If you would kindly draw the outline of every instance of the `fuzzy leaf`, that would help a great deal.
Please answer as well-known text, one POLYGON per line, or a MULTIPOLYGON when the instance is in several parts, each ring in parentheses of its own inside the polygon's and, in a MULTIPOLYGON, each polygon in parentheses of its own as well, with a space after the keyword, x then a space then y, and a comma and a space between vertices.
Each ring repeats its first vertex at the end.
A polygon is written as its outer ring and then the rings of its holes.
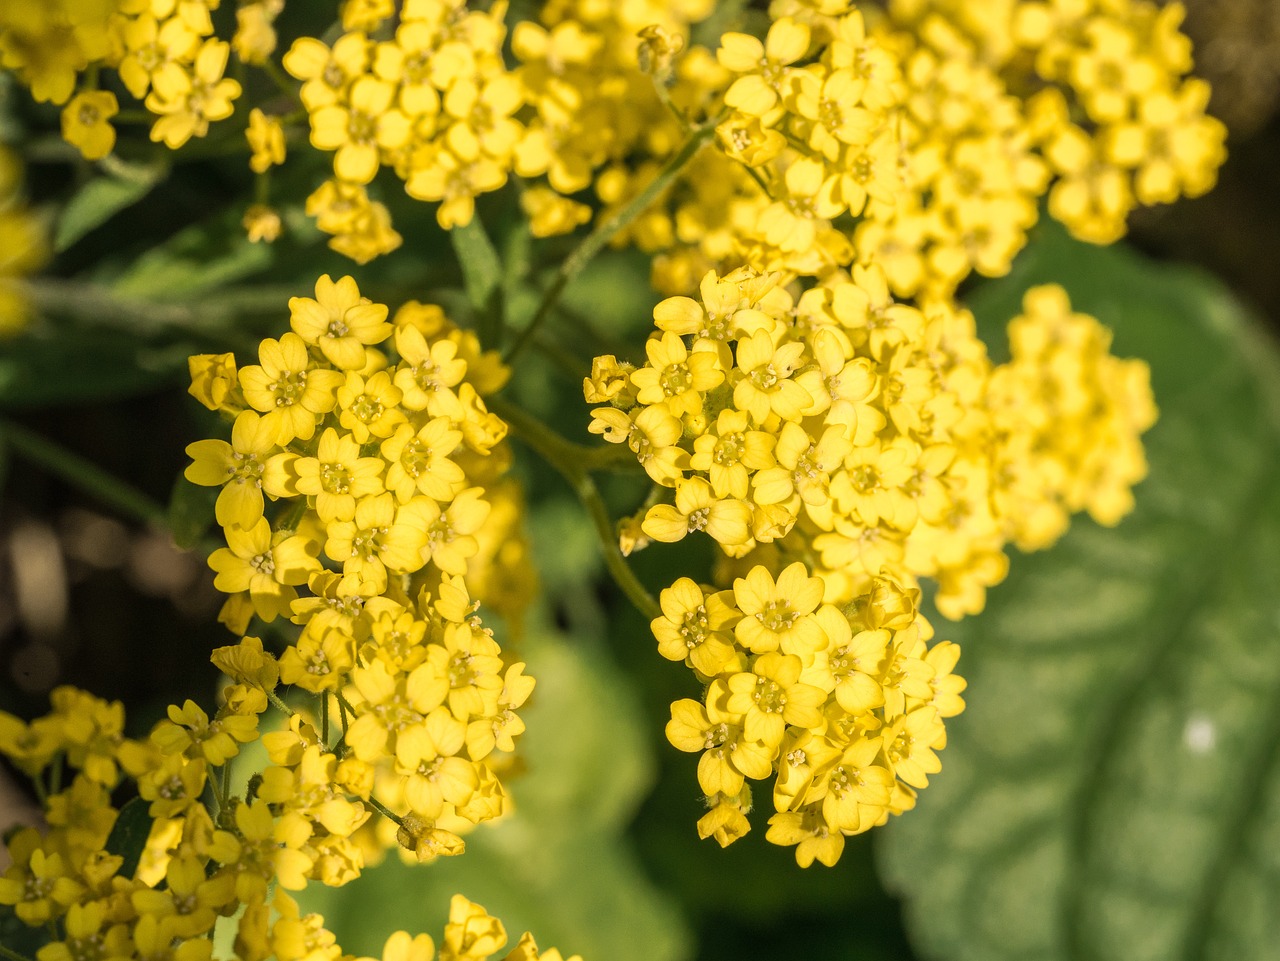
POLYGON ((1162 419, 1146 438, 1151 476, 1137 490, 1137 511, 1111 531, 1077 517, 1068 536, 1052 551, 1013 558, 1009 580, 992 591, 984 614, 955 625, 938 620, 939 633, 964 647, 958 670, 969 679, 968 712, 950 723, 942 770, 911 811, 888 827, 879 852, 882 874, 906 897, 909 928, 923 957, 943 960, 1145 961, 1272 958, 1280 935, 1280 915, 1274 910, 1280 874, 1280 437, 1276 411, 1277 353, 1220 285, 1189 270, 1151 264, 1123 248, 1100 249, 1069 241, 1056 225, 1046 225, 1007 278, 987 285, 973 303, 989 343, 1004 342, 1002 325, 1018 312, 1022 292, 1030 285, 1058 280, 1076 307, 1115 328, 1114 353, 1148 360, 1162 419))

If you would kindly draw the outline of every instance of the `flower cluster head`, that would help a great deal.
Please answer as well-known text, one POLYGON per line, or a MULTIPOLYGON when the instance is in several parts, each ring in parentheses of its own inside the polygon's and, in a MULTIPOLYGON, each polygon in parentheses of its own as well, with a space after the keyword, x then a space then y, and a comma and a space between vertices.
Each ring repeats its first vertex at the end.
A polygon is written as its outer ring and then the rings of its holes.
POLYGON ((703 277, 698 298, 676 296, 657 304, 645 365, 637 367, 599 356, 583 392, 595 404, 589 430, 631 450, 665 497, 624 526, 624 551, 704 532, 724 554, 718 593, 684 578, 662 594, 663 617, 652 622, 663 656, 687 661, 708 686, 704 705, 683 701, 669 732, 676 745, 692 751, 698 723, 728 768, 699 767, 712 808, 701 829, 729 841, 746 830, 741 778, 792 780, 784 760, 802 739, 797 757, 817 756, 813 777, 825 776, 827 760, 857 747, 859 765, 872 768, 861 805, 837 815, 823 787, 777 788, 772 840, 814 838, 798 855, 802 863, 838 857, 841 836, 864 830, 903 806, 929 769, 895 763, 893 741, 907 729, 907 744, 943 746, 940 718, 961 710, 958 700, 935 706, 929 680, 948 676, 957 651, 951 644, 926 651, 930 629, 915 617, 914 589, 921 578, 935 579, 937 609, 953 619, 983 609, 986 589, 1004 578, 1009 541, 1027 550, 1048 547, 1065 531, 1070 513, 1087 508, 1100 523, 1115 524, 1131 507, 1130 487, 1146 474, 1139 435, 1155 421, 1147 366, 1111 357, 1109 335, 1095 319, 1073 312, 1061 287, 1034 288, 1010 328, 1013 359, 993 366, 967 312, 941 296, 917 306, 893 300, 884 270, 858 265, 807 288, 747 267, 703 277), (828 662, 866 648, 860 680, 838 683, 828 662), (831 755, 818 743, 836 723, 870 726, 831 755), (866 613, 880 603, 911 614, 871 641, 888 622, 866 613), (927 665, 899 674, 901 660, 927 665), (758 696, 774 706, 759 715, 758 696))
MULTIPOLYGON (((236 949, 242 961, 343 957, 320 917, 301 914, 290 894, 314 880, 337 887, 359 876, 369 856, 391 844, 418 861, 462 853, 466 831, 505 812, 506 795, 498 773, 524 727, 518 712, 535 687, 522 663, 510 661, 480 619, 467 577, 530 584, 506 471, 505 424, 487 411, 480 395, 501 387, 507 370, 433 306, 410 302, 388 320, 389 309, 362 297, 353 279, 321 277, 313 297, 291 299, 291 331, 262 343, 257 364, 238 368, 230 355, 192 357, 192 394, 233 419, 231 438, 190 444, 189 480, 219 489, 215 512, 228 544, 210 555, 216 587, 229 594, 221 619, 237 634, 285 617, 301 627, 297 639, 274 650, 254 634, 213 652, 212 661, 230 679, 212 716, 192 700, 173 706, 145 740, 125 738, 123 708, 67 687, 53 692, 53 714, 27 724, 0 712, 0 753, 37 780, 49 780, 46 836, 24 829, 9 844, 14 865, 0 881, 0 900, 30 925, 56 920, 59 939, 39 950, 38 961, 99 957, 153 959, 173 947, 176 961, 209 961, 217 919, 236 915, 236 949), (132 816, 151 825, 136 866, 105 848, 119 816, 111 796, 126 779, 137 785, 132 816), (270 762, 240 797, 228 793, 228 767, 244 745, 259 739, 270 762), (316 707, 300 712, 283 701, 287 688, 311 694, 316 707), (370 821, 375 811, 387 816, 391 832, 381 835, 370 821), (272 704, 282 712, 274 730, 263 722, 272 704), (68 788, 60 785, 64 763, 75 770, 68 788)), ((459 896, 440 947, 440 958, 481 961, 504 946, 502 925, 459 896)), ((400 932, 389 941, 383 961, 430 961, 432 942, 400 932)), ((508 958, 559 960, 526 936, 508 958)), ((498 606, 515 618, 528 598, 507 591, 498 606)))
MULTIPOLYGON (((221 617, 233 631, 243 634, 253 616, 268 624, 282 616, 301 626, 301 634, 278 658, 278 680, 334 701, 343 709, 343 758, 366 796, 376 778, 387 778, 400 796, 399 807, 431 825, 430 842, 410 845, 422 858, 462 851, 459 830, 501 814, 504 795, 489 755, 510 751, 523 726, 515 712, 534 686, 519 663, 509 664, 478 614, 465 577, 480 565, 527 566, 523 550, 499 552, 485 545, 499 539, 523 543, 506 519, 488 526, 493 504, 518 495, 504 483, 506 425, 487 410, 480 394, 501 387, 507 371, 433 306, 410 302, 388 322, 388 308, 362 298, 353 279, 319 279, 314 296, 291 299, 291 331, 261 344, 258 364, 236 368, 230 356, 192 358, 193 392, 209 406, 234 416, 231 441, 205 440, 189 445, 188 480, 220 488, 215 511, 228 543, 209 558, 217 587, 230 595, 221 617)), ((250 714, 265 709, 269 687, 237 667, 232 650, 221 667, 241 682, 227 701, 250 714)), ((257 658, 260 641, 243 640, 257 658)))
POLYGON ((175 150, 194 137, 205 137, 211 123, 229 118, 242 91, 240 83, 224 75, 233 46, 243 61, 252 62, 246 39, 260 25, 269 33, 258 32, 258 46, 269 53, 275 42, 270 22, 283 4, 279 1, 243 4, 240 11, 258 10, 260 14, 243 14, 232 43, 216 38, 211 12, 218 7, 217 0, 58 0, 49 4, 9 5, 13 11, 0 13, 0 60, 25 82, 36 100, 62 104, 62 135, 88 159, 100 159, 112 151, 117 135, 111 120, 121 109, 115 92, 97 87, 97 71, 104 66, 114 70, 125 90, 155 116, 149 137, 175 150), (78 83, 79 76, 87 71, 93 82, 78 83))
POLYGON ((735 31, 722 35, 713 67, 700 66, 704 48, 692 47, 674 60, 674 76, 698 67, 701 91, 687 118, 718 117, 714 151, 704 151, 628 239, 655 255, 654 283, 667 294, 685 290, 709 267, 725 272, 737 263, 814 276, 858 262, 878 262, 898 296, 950 294, 972 270, 993 277, 1005 274, 1038 216, 1038 200, 1048 192, 1050 212, 1080 238, 1105 243, 1120 237, 1132 208, 1201 194, 1211 188, 1224 158, 1224 126, 1204 113, 1208 85, 1185 76, 1190 67, 1189 42, 1179 31, 1181 5, 1158 7, 1143 0, 1073 3, 1021 0, 994 11, 948 0, 890 3, 886 15, 866 16, 850 2, 777 2, 770 5, 772 23, 763 38, 735 31))
POLYGON ((873 580, 870 591, 842 609, 823 601, 824 583, 797 560, 774 577, 759 564, 725 590, 706 589, 683 577, 661 594, 662 615, 651 623, 662 656, 689 664, 707 685, 702 702, 686 699, 673 702, 666 736, 677 749, 700 753, 697 777, 710 809, 698 823, 699 834, 727 846, 748 831, 752 797, 747 781, 774 778, 768 841, 795 847, 798 864, 807 868, 815 859, 830 867, 841 857, 845 837, 862 833, 913 806, 916 793, 941 766, 935 752, 945 746, 943 719, 962 712, 964 680, 951 673, 960 652, 950 641, 928 646, 933 630, 916 609, 916 594, 883 577, 873 580))
POLYGON ((1010 91, 1024 99, 1022 127, 1056 179, 1049 196, 1049 211, 1078 237, 1098 243, 1112 242, 1124 233, 1126 216, 1137 204, 1171 203, 1180 196, 1198 196, 1212 187, 1224 156, 1225 126, 1205 114, 1209 88, 1202 80, 1186 77, 1191 68, 1191 42, 1179 30, 1185 12, 1182 3, 1160 5, 1142 0, 1092 0, 1080 4, 1023 0, 977 16, 975 9, 951 0, 932 0, 926 3, 892 3, 890 12, 938 51, 955 50, 1003 78, 1010 91))
MULTIPOLYGON (((245 800, 219 794, 220 770, 239 744, 256 737, 257 718, 231 712, 211 721, 192 701, 174 708, 145 741, 124 737, 124 708, 66 686, 52 691, 52 713, 28 723, 0 711, 0 754, 48 789, 44 801, 47 830, 23 827, 5 837, 10 865, 0 878, 0 900, 24 925, 49 928, 53 938, 36 952, 37 961, 74 961, 80 959, 211 961, 216 925, 234 925, 236 958, 246 961, 347 958, 319 914, 302 915, 290 892, 302 889, 310 878, 340 885, 360 871, 360 849, 350 837, 370 816, 365 775, 358 762, 323 749, 309 725, 298 722, 265 738, 272 762, 245 800), (130 861, 107 846, 121 817, 150 826, 140 856, 130 861), (138 794, 123 810, 112 805, 112 794, 131 781, 138 794), (201 797, 211 789, 223 804, 215 821, 201 797)), ((485 961, 507 943, 503 925, 480 906, 456 894, 438 951, 429 935, 398 931, 388 938, 380 961, 485 961)), ((219 652, 220 666, 262 688, 278 671, 269 655, 244 645, 219 652)), ((504 961, 564 961, 558 950, 539 951, 527 932, 504 961)))

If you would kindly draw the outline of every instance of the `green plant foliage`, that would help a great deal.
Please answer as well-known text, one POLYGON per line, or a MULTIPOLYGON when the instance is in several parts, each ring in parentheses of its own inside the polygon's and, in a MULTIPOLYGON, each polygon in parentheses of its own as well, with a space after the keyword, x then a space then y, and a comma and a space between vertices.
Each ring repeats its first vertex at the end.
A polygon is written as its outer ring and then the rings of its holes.
POLYGON ((989 344, 1003 343, 1002 324, 1016 314, 1023 290, 1052 278, 1067 287, 1074 306, 1115 328, 1115 354, 1148 359, 1162 419, 1147 437, 1150 478, 1136 490, 1137 511, 1112 531, 1077 518, 1069 535, 1050 552, 1015 558, 1008 582, 993 590, 985 613, 955 625, 938 620, 939 634, 961 643, 969 709, 949 730, 943 769, 912 814, 894 821, 878 854, 887 882, 907 897, 909 927, 923 956, 941 959, 1123 959, 1127 961, 1273 958, 1280 939, 1280 915, 1274 911, 1280 870, 1280 507, 1277 352, 1254 331, 1246 314, 1219 285, 1190 271, 1151 264, 1127 250, 1086 247, 1047 227, 1006 279, 985 286, 973 304, 989 344))
POLYGON ((89 180, 67 203, 59 215, 53 237, 54 250, 60 252, 66 250, 91 231, 107 222, 116 214, 147 196, 158 181, 160 174, 159 170, 131 177, 100 177, 89 180))
POLYGON ((564 954, 621 961, 677 961, 688 956, 688 933, 676 906, 650 883, 621 835, 653 778, 653 761, 628 683, 589 638, 536 634, 518 642, 519 656, 536 665, 537 688, 522 714, 529 728, 520 740, 520 762, 527 772, 509 781, 516 811, 497 825, 483 826, 467 836, 465 856, 407 867, 393 855, 344 889, 308 888, 302 899, 306 909, 320 911, 347 951, 377 955, 388 932, 405 926, 437 936, 445 921, 451 896, 459 891, 503 919, 512 946, 524 929, 533 930, 541 947, 558 946, 564 954))
POLYGON ((174 380, 185 367, 189 345, 151 345, 139 339, 123 337, 117 332, 102 328, 85 328, 76 330, 37 330, 7 344, 0 358, 0 406, 11 408, 32 408, 135 395, 174 380))
POLYGON ((121 877, 132 877, 142 856, 153 821, 149 811, 149 802, 139 797, 135 797, 125 804, 121 809, 105 845, 105 851, 123 857, 123 863, 119 871, 121 877))

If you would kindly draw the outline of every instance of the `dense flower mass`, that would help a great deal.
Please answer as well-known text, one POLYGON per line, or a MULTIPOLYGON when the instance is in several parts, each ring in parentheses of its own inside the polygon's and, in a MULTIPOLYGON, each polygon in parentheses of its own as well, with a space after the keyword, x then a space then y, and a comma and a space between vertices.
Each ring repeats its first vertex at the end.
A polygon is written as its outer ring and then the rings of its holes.
MULTIPOLYGON (((356 761, 325 750, 312 726, 295 718, 289 729, 264 735, 273 764, 263 772, 256 797, 229 804, 223 772, 238 744, 257 738, 256 716, 224 713, 212 720, 192 702, 175 707, 144 742, 123 737, 124 708, 66 686, 52 692, 52 712, 27 724, 0 711, 0 753, 44 787, 49 830, 18 829, 6 839, 11 864, 0 878, 0 900, 26 925, 46 927, 56 936, 36 953, 38 961, 82 959, 209 961, 213 950, 211 934, 219 922, 235 925, 235 956, 243 961, 347 958, 318 914, 303 914, 288 892, 300 889, 312 878, 339 885, 360 871, 360 849, 350 840, 370 816, 367 771, 356 761), (129 859, 108 846, 120 821, 151 825, 141 856, 129 859), (140 796, 118 811, 110 794, 125 780, 134 781, 140 796), (209 789, 221 799, 216 819, 200 800, 209 789), (65 789, 58 784, 64 771, 73 775, 65 789)), ((438 951, 429 935, 398 931, 388 938, 380 961, 484 961, 506 945, 506 929, 480 906, 456 894, 438 951)), ((259 644, 223 649, 221 665, 261 697, 280 671, 259 644)), ((556 949, 540 952, 527 932, 506 961, 563 961, 556 949)), ((401 832, 426 833, 406 817, 401 832)))
MULTIPOLYGON (((863 764, 877 764, 875 801, 865 800, 861 815, 840 820, 804 807, 807 790, 776 797, 771 840, 793 844, 801 821, 825 838, 860 832, 904 808, 905 787, 924 787, 923 768, 904 776, 892 761, 891 742, 874 748, 867 738, 910 714, 918 726, 914 744, 945 744, 941 718, 961 710, 959 698, 932 708, 934 671, 947 678, 959 651, 949 644, 926 655, 927 622, 898 650, 887 633, 873 646, 857 620, 843 617, 889 591, 895 609, 915 611, 909 592, 923 577, 935 580, 937 609, 952 618, 981 611, 987 588, 1004 579, 1008 542, 1028 551, 1049 546, 1066 530, 1070 513, 1087 509, 1100 523, 1115 524, 1132 506, 1130 488, 1147 472, 1139 436, 1155 419, 1146 364, 1110 356, 1108 333, 1091 317, 1073 312, 1061 287, 1034 287, 1010 327, 1012 360, 992 366, 969 313, 940 296, 917 306, 893 300, 883 270, 856 265, 798 293, 779 275, 743 267, 724 277, 708 272, 696 298, 672 297, 656 305, 646 364, 637 368, 600 356, 583 388, 594 407, 590 430, 614 444, 627 445, 658 488, 671 494, 636 517, 644 540, 671 543, 699 531, 713 538, 726 558, 721 582, 734 588, 708 595, 686 578, 663 594, 664 618, 653 621, 662 655, 687 662, 709 686, 696 724, 681 701, 668 733, 677 746, 694 751, 691 723, 721 732, 706 741, 735 773, 701 780, 713 809, 700 830, 728 843, 746 830, 741 778, 793 777, 778 761, 784 729, 808 745, 799 756, 851 750, 840 725, 861 724, 863 764), (826 663, 851 633, 866 649, 859 670, 871 701, 854 703, 826 663), (758 698, 780 698, 767 730, 757 719, 758 698), (894 714, 870 715, 885 704, 898 706, 894 714), (921 665, 903 676, 902 657, 921 665)), ((840 846, 799 848, 800 862, 834 861, 840 846)))
MULTIPOLYGON (((347 961, 331 932, 292 897, 312 881, 344 886, 388 848, 422 863, 462 853, 469 830, 510 813, 507 785, 534 680, 479 616, 481 598, 516 634, 534 593, 522 488, 511 472, 510 430, 567 478, 602 540, 611 574, 647 617, 661 657, 690 667, 702 694, 672 702, 666 739, 697 758, 702 837, 727 845, 750 831, 754 780, 772 791, 766 840, 794 848, 797 863, 834 865, 851 838, 909 809, 940 767, 948 719, 964 711, 957 645, 938 639, 921 609, 923 587, 946 619, 977 613, 1009 569, 1008 547, 1047 549, 1080 511, 1113 526, 1129 512, 1147 467, 1141 437, 1157 418, 1146 363, 1113 356, 1110 331, 1052 284, 1031 289, 1008 327, 1009 361, 995 364, 955 291, 971 277, 1006 274, 1043 207, 1078 237, 1101 244, 1119 238, 1133 208, 1206 192, 1223 160, 1224 127, 1204 113, 1208 88, 1194 77, 1179 5, 1136 0, 893 0, 860 8, 843 0, 773 0, 765 10, 717 18, 714 0, 549 0, 518 23, 505 0, 346 0, 301 36, 276 37, 283 0, 52 0, 0 5, 0 61, 70 146, 78 169, 147 180, 132 151, 168 162, 168 150, 233 154, 252 171, 253 199, 234 213, 252 241, 269 243, 311 218, 330 248, 362 265, 403 247, 391 211, 424 201, 455 242, 457 272, 485 342, 432 303, 375 304, 352 276, 321 276, 254 356, 192 355, 190 394, 227 423, 225 434, 189 444, 185 480, 208 490, 221 538, 207 556, 232 642, 211 657, 227 680, 212 710, 186 699, 141 739, 125 737, 123 706, 65 686, 53 692, 53 713, 28 723, 0 711, 0 753, 37 783, 49 829, 15 832, 0 897, 22 923, 50 933, 36 961, 210 961, 219 924, 242 961, 347 961), (645 343, 612 345, 607 322, 582 321, 605 345, 582 382, 596 448, 574 444, 499 394, 530 344, 574 370, 586 361, 537 335, 584 264, 609 244, 649 254, 657 304, 645 343), (714 567, 666 582, 656 601, 626 566, 625 554, 703 534, 716 545, 714 567), (606 466, 649 479, 650 495, 616 527, 589 474, 606 466), (231 767, 258 740, 270 763, 252 774, 231 767), (139 852, 120 848, 120 824, 146 839, 139 852), (493 241, 479 221, 508 202, 493 241), (572 254, 542 239, 583 232, 572 254)), ((18 284, 45 256, 36 221, 18 202, 18 164, 0 155, 0 334, 25 316, 18 284)), ((506 946, 502 923, 458 894, 437 952, 442 961, 482 961, 506 946)), ((437 945, 401 930, 387 940, 381 961, 432 961, 437 945)), ((525 934, 506 961, 562 961, 525 934)), ((382 277, 427 284, 422 263, 382 277)))

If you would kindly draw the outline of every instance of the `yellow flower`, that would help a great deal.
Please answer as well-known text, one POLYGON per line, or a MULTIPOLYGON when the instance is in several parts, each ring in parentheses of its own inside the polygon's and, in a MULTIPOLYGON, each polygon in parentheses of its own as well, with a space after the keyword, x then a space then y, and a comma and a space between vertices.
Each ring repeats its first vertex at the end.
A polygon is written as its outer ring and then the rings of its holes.
POLYGON ((283 125, 278 117, 270 117, 259 108, 254 108, 250 111, 248 127, 245 134, 252 153, 249 164, 251 169, 257 173, 263 173, 274 165, 282 164, 285 159, 286 151, 283 125))
POLYGON ((763 566, 756 565, 742 578, 735 579, 733 590, 736 607, 744 614, 735 626, 735 635, 743 646, 754 653, 781 650, 790 653, 811 652, 825 646, 826 639, 818 622, 811 617, 822 599, 824 586, 820 578, 809 576, 802 562, 795 562, 781 572, 776 582, 763 566))
POLYGON ((193 64, 186 66, 171 62, 165 64, 152 78, 152 90, 146 100, 147 109, 160 115, 152 127, 150 136, 153 141, 163 141, 170 149, 176 149, 193 137, 202 137, 207 133, 210 122, 225 119, 234 112, 233 101, 242 93, 238 81, 223 76, 230 50, 226 42, 208 38, 201 46, 193 64))
POLYGON ((386 322, 388 308, 362 297, 353 278, 348 275, 335 282, 327 274, 320 277, 315 286, 316 299, 292 296, 289 301, 291 327, 306 343, 318 346, 329 362, 342 370, 359 371, 366 366, 366 352, 364 347, 381 343, 391 335, 392 327, 386 322))
POLYGON ((701 412, 704 394, 723 382, 725 376, 716 351, 695 349, 691 354, 679 336, 665 331, 660 337, 652 337, 645 343, 649 364, 631 373, 631 379, 637 390, 637 400, 644 405, 666 404, 671 413, 677 416, 701 412))
POLYGON ((286 445, 296 438, 308 441, 314 434, 318 416, 330 412, 336 403, 334 392, 346 379, 337 371, 314 367, 305 342, 297 333, 287 332, 277 341, 270 338, 263 339, 259 349, 260 364, 242 368, 239 373, 240 384, 250 406, 261 412, 278 445, 286 445))
POLYGON ((445 928, 440 951, 442 959, 447 958, 451 961, 485 961, 506 944, 507 937, 502 922, 488 915, 483 907, 470 901, 460 894, 455 894, 451 901, 448 923, 445 928))
POLYGON ((194 461, 183 472, 188 481, 203 486, 222 486, 215 504, 215 516, 219 524, 226 528, 249 528, 262 518, 264 506, 262 479, 268 456, 276 445, 276 433, 267 419, 252 411, 242 411, 233 423, 231 443, 214 439, 201 440, 188 445, 186 452, 194 461))
POLYGON ((417 492, 440 502, 447 502, 466 488, 465 472, 449 457, 462 441, 463 433, 454 429, 448 417, 436 417, 428 421, 416 432, 410 424, 400 424, 393 435, 380 445, 381 454, 389 464, 386 477, 387 489, 393 491, 400 503, 408 503, 417 492))
POLYGON ((86 91, 75 96, 63 109, 61 116, 63 137, 80 151, 86 160, 98 160, 109 154, 114 146, 117 134, 109 121, 119 110, 116 96, 109 91, 86 91))
POLYGON ((750 539, 751 510, 744 501, 733 498, 720 498, 715 496, 707 479, 697 476, 676 480, 675 505, 659 504, 649 509, 642 524, 643 532, 654 540, 668 543, 679 541, 692 531, 704 531, 726 548, 745 547, 750 539))
POLYGON ((283 229, 282 221, 278 212, 271 207, 261 204, 255 204, 248 207, 241 222, 250 242, 255 243, 263 242, 272 243, 279 237, 283 229))
POLYGON ((758 330, 750 336, 737 341, 735 374, 739 376, 733 394, 734 405, 740 410, 749 412, 757 425, 765 425, 772 410, 783 420, 799 420, 802 411, 812 405, 813 398, 792 376, 799 366, 805 348, 802 342, 789 342, 776 346, 766 331, 758 330))
POLYGON ((296 477, 295 485, 298 493, 316 498, 316 511, 325 524, 338 520, 351 520, 355 515, 357 499, 384 491, 381 476, 385 465, 380 457, 360 457, 360 446, 348 435, 338 433, 334 428, 326 428, 321 436, 315 457, 298 457, 291 465, 296 477))
POLYGON ((708 596, 691 578, 683 577, 661 592, 659 601, 664 615, 651 621, 651 628, 658 643, 659 654, 670 660, 686 661, 704 676, 713 677, 723 669, 734 653, 732 629, 738 616, 722 592, 708 596))
POLYGON ((256 615, 268 622, 289 613, 291 602, 298 596, 292 587, 306 583, 311 572, 320 569, 311 541, 301 535, 274 537, 267 519, 260 517, 257 522, 245 528, 230 527, 225 530, 228 546, 214 551, 207 562, 216 573, 215 587, 227 594, 248 590, 256 615))
POLYGON ((312 145, 319 149, 335 151, 334 170, 339 179, 356 184, 368 184, 376 174, 380 163, 380 151, 396 150, 406 145, 411 133, 410 121, 400 110, 393 107, 396 87, 371 75, 362 75, 352 83, 345 101, 341 99, 316 109, 310 116, 312 145))
POLYGON ((725 94, 725 103, 751 116, 768 117, 782 99, 785 84, 790 75, 789 65, 799 60, 807 53, 810 42, 810 32, 807 25, 785 17, 771 24, 764 44, 748 34, 728 33, 723 35, 716 56, 721 65, 734 72, 745 75, 735 80, 725 94))

